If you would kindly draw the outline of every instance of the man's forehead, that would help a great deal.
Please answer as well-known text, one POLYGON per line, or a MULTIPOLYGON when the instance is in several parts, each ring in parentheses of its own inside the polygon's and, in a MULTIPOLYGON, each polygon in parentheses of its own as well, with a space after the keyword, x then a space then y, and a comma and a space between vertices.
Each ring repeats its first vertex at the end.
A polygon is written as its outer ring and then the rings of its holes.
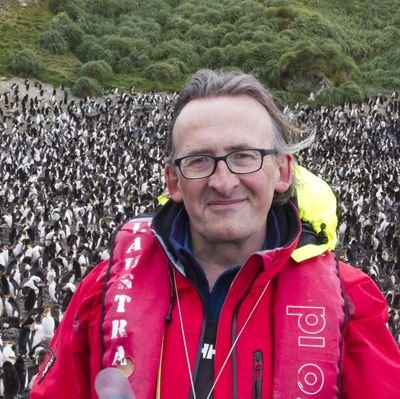
POLYGON ((183 107, 175 122, 184 121, 188 118, 193 119, 197 113, 205 112, 215 117, 222 113, 223 114, 227 113, 237 116, 245 117, 249 114, 241 113, 239 116, 235 111, 238 109, 244 109, 251 110, 251 113, 263 115, 265 117, 271 117, 264 106, 251 96, 245 95, 233 95, 235 96, 222 95, 191 100, 183 107))
MULTIPOLYGON (((243 96, 226 96, 192 100, 182 110, 176 120, 173 133, 173 137, 175 144, 182 141, 186 141, 185 138, 192 140, 197 139, 202 140, 199 136, 209 131, 218 132, 224 130, 229 129, 232 135, 232 146, 239 145, 241 140, 244 145, 252 138, 257 140, 257 135, 262 134, 263 139, 273 136, 273 123, 271 118, 267 111, 261 104, 251 97, 242 95, 243 96), (197 134, 190 135, 193 131, 197 134)), ((214 135, 206 138, 209 140, 219 138, 214 135)))

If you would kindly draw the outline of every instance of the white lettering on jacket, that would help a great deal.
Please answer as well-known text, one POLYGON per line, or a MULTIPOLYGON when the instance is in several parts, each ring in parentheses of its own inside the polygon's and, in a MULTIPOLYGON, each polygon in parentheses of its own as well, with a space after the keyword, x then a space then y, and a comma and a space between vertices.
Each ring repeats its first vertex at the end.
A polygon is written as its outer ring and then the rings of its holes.
POLYGON ((140 223, 135 222, 134 224, 133 222, 132 231, 133 233, 137 233, 138 232, 140 228, 142 223, 138 222, 140 223))
POLYGON ((202 350, 201 349, 203 359, 212 359, 215 355, 216 351, 214 348, 214 346, 207 343, 204 343, 202 350))
MULTIPOLYGON (((298 324, 297 341, 299 347, 309 347, 318 350, 325 347, 325 336, 323 335, 326 325, 325 308, 315 306, 286 306, 286 316, 297 316, 297 326, 298 324)), ((302 364, 298 369, 297 378, 297 385, 302 393, 309 395, 315 395, 320 392, 324 385, 325 378, 323 370, 318 365, 311 363, 302 364)))
POLYGON ((298 335, 298 346, 306 346, 325 347, 325 337, 321 336, 314 336, 317 334, 322 332, 325 328, 326 324, 325 311, 325 307, 301 306, 287 306, 286 310, 286 314, 290 316, 298 316, 298 326, 304 335, 298 335))
POLYGON ((137 258, 126 258, 125 261, 125 270, 127 270, 134 269, 137 265, 139 260, 138 256, 137 258))
POLYGON ((134 278, 134 275, 130 274, 123 274, 120 279, 119 281, 118 288, 119 290, 128 289, 128 290, 132 288, 132 282, 134 278))
POLYGON ((121 345, 117 347, 112 364, 114 366, 121 365, 125 365, 127 364, 125 356, 125 351, 123 347, 121 345))
POLYGON ((111 339, 116 339, 120 337, 124 337, 127 336, 126 331, 127 321, 123 319, 119 319, 121 320, 113 320, 112 323, 112 330, 111 339))
POLYGON ((312 363, 308 363, 300 367, 298 371, 298 386, 302 392, 308 395, 314 395, 318 393, 322 388, 324 384, 324 375, 322 369, 318 366, 312 363))
POLYGON ((140 251, 142 247, 141 244, 141 239, 140 237, 136 237, 133 242, 129 247, 126 253, 129 253, 133 251, 140 251))
POLYGON ((118 302, 118 304, 116 312, 119 313, 124 313, 125 311, 125 304, 126 302, 129 303, 131 302, 131 297, 127 295, 119 294, 115 296, 114 301, 114 302, 118 302))

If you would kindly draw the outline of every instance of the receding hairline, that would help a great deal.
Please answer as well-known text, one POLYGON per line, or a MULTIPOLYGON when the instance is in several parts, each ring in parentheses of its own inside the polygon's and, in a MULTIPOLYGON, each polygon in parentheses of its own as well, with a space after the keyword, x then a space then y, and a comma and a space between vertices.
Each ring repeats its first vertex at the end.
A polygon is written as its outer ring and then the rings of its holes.
MULTIPOLYGON (((197 99, 205 99, 224 95, 231 97, 242 95, 246 95, 252 98, 260 104, 267 112, 271 118, 274 130, 273 135, 274 146, 279 153, 292 155, 301 150, 310 146, 314 140, 316 129, 312 130, 305 138, 302 139, 303 129, 299 128, 287 119, 278 105, 271 91, 260 81, 254 76, 238 71, 215 71, 202 69, 195 73, 190 79, 185 87, 180 93, 175 104, 175 115, 171 122, 167 147, 168 154, 166 160, 167 163, 171 164, 175 156, 174 139, 174 133, 175 122, 186 105, 197 99)), ((289 197, 294 189, 295 181, 286 193, 278 193, 275 197, 275 202, 285 202, 289 197)))
MULTIPOLYGON (((189 101, 181 108, 179 113, 175 117, 174 123, 172 127, 170 132, 171 138, 171 152, 169 160, 172 160, 175 155, 175 136, 176 134, 175 129, 177 124, 179 124, 180 116, 189 105, 193 105, 195 103, 205 103, 208 101, 216 100, 221 98, 232 99, 237 99, 244 98, 250 100, 254 105, 258 104, 259 109, 265 111, 265 112, 269 119, 270 125, 273 129, 272 134, 273 141, 275 145, 277 136, 279 133, 273 117, 267 108, 256 98, 250 94, 238 92, 233 94, 221 93, 214 93, 207 96, 203 97, 194 98, 189 101)), ((269 133, 266 125, 265 133, 269 133)))

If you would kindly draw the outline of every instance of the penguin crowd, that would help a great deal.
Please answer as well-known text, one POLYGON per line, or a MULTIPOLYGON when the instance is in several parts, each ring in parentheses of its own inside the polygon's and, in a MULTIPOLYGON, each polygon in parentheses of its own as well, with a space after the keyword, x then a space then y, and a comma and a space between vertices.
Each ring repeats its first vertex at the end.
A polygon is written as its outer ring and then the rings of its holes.
POLYGON ((348 262, 359 267, 373 278, 385 295, 389 306, 389 327, 400 346, 400 162, 400 93, 394 90, 388 98, 381 95, 369 98, 362 104, 346 104, 341 107, 322 107, 318 109, 307 107, 299 107, 295 113, 290 112, 300 125, 316 131, 316 137, 313 146, 302 152, 299 157, 299 162, 329 183, 338 198, 339 233, 339 244, 336 252, 348 262))
MULTIPOLYGON (((80 281, 99 262, 109 257, 109 243, 115 228, 125 220, 142 213, 153 213, 158 206, 157 198, 165 189, 163 166, 169 126, 177 93, 143 93, 134 89, 106 93, 103 97, 78 99, 66 87, 49 88, 36 81, 27 80, 12 83, 0 93, 0 398, 24 398, 29 396, 29 390, 48 345, 80 281)), ((400 188, 399 160, 400 152, 400 101, 398 92, 387 98, 380 96, 368 98, 363 104, 347 104, 342 107, 325 107, 315 108, 300 106, 285 109, 286 114, 304 128, 316 130, 316 139, 313 146, 299 154, 297 161, 330 183, 339 200, 339 255, 371 275, 386 295, 390 314, 390 328, 400 345, 400 227, 399 220, 400 188)))

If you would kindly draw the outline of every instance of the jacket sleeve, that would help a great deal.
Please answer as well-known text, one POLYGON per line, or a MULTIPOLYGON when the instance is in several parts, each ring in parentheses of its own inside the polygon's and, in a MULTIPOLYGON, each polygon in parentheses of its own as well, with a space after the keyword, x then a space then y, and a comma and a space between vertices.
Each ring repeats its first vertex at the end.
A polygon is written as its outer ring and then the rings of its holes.
POLYGON ((400 398, 400 350, 387 325, 388 317, 388 307, 384 297, 372 279, 358 269, 342 263, 341 268, 341 274, 344 290, 350 300, 353 313, 344 329, 344 347, 342 368, 342 399, 356 399, 360 398, 367 399, 395 399, 400 398))
POLYGON ((93 393, 94 389, 92 385, 93 375, 97 374, 100 367, 100 347, 91 348, 90 339, 91 331, 99 331, 98 322, 100 316, 101 302, 101 293, 103 284, 101 276, 109 261, 104 261, 96 267, 79 285, 50 344, 49 349, 34 381, 30 395, 30 399, 56 398, 61 399, 87 399, 95 397, 93 393), (97 359, 95 367, 93 363, 93 359, 97 359))

